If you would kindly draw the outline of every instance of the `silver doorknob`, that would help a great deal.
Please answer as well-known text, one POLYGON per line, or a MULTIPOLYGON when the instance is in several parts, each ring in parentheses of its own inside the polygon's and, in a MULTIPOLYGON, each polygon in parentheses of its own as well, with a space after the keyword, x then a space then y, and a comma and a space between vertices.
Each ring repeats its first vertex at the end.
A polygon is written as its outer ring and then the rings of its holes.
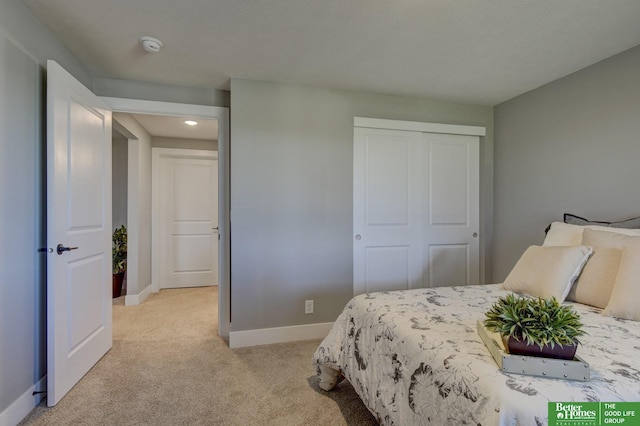
POLYGON ((478 236, 478 233, 476 232, 475 232, 471 235, 475 238, 479 237, 478 236))
POLYGON ((361 236, 360 234, 356 234, 355 237, 356 240, 361 240, 361 236))

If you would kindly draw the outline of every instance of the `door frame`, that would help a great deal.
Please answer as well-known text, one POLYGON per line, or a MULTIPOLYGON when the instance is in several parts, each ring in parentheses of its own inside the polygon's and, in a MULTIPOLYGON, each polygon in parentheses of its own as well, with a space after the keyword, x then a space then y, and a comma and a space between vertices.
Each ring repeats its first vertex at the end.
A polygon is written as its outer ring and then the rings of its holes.
MULTIPOLYGON (((215 156, 215 161, 219 163, 219 156, 217 151, 198 150, 175 148, 168 148, 152 147, 152 230, 151 234, 152 248, 162 248, 162 241, 160 234, 161 225, 160 222, 160 192, 161 188, 160 181, 161 177, 160 172, 160 160, 163 155, 169 156, 176 155, 182 158, 186 157, 196 159, 210 159, 215 156)), ((157 292, 161 289, 159 281, 160 271, 160 250, 152 250, 151 262, 152 268, 151 272, 152 280, 152 291, 157 292)), ((218 250, 220 250, 219 243, 218 250)))
POLYGON ((219 336, 228 338, 231 320, 230 313, 230 216, 229 208, 230 204, 229 146, 229 108, 222 107, 155 101, 109 97, 99 97, 115 112, 192 117, 218 120, 218 191, 219 233, 220 237, 219 246, 219 268, 218 272, 219 292, 218 304, 219 322, 219 336))

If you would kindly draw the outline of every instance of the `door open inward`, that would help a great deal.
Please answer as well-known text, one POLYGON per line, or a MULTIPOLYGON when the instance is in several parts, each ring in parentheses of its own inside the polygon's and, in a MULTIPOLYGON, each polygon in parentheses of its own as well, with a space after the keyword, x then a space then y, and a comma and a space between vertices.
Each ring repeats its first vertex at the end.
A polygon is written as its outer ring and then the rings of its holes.
POLYGON ((47 261, 47 401, 49 406, 55 405, 112 346, 111 253, 111 109, 55 62, 47 61, 47 243, 49 250, 47 261))

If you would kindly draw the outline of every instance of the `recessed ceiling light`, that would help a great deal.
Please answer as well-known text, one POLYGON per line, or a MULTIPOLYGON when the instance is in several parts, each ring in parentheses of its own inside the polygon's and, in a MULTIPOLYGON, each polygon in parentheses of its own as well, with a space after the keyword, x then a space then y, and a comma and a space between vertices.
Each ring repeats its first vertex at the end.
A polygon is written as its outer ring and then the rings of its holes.
POLYGON ((190 126, 194 126, 198 125, 198 122, 193 120, 185 120, 184 123, 190 126))

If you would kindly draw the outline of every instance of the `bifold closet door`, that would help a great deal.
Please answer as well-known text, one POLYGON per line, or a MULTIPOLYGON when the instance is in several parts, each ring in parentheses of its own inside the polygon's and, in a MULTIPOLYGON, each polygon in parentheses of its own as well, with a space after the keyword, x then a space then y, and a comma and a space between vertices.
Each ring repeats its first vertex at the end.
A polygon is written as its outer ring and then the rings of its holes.
POLYGON ((478 205, 479 139, 475 136, 424 133, 411 131, 359 128, 354 128, 354 162, 353 229, 354 293, 454 285, 466 285, 479 282, 479 209, 478 205))

